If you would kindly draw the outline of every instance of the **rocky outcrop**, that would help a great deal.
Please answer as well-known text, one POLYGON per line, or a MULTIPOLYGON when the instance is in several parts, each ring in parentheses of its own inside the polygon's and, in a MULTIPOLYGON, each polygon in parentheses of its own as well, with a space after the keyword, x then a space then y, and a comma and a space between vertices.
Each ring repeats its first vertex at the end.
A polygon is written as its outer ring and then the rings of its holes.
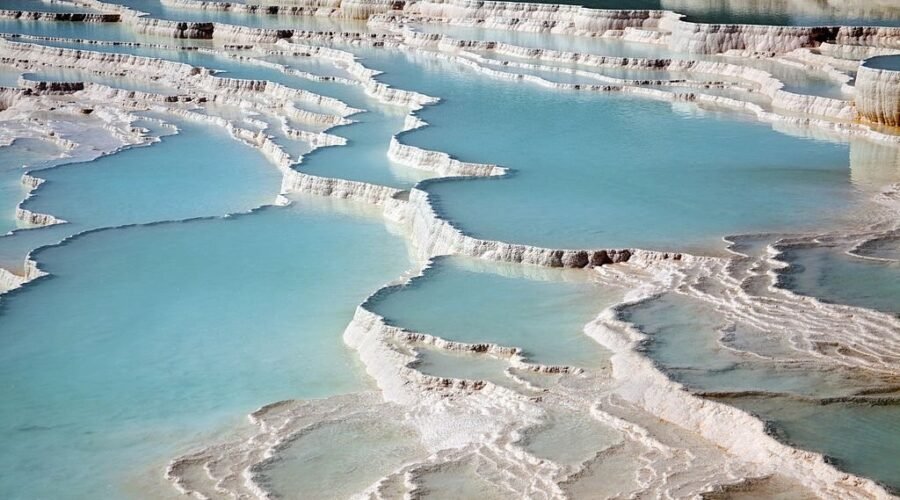
POLYGON ((492 176, 501 175, 506 171, 501 166, 462 162, 443 152, 425 150, 417 147, 400 143, 396 138, 392 138, 388 152, 388 157, 395 162, 404 165, 423 170, 431 171, 443 176, 492 176))
POLYGON ((16 210, 16 219, 24 223, 35 226, 48 226, 67 222, 49 214, 38 213, 19 207, 16 210))
POLYGON ((44 12, 9 10, 0 10, 0 18, 36 21, 53 21, 72 22, 95 23, 104 23, 119 22, 122 17, 118 14, 96 13, 44 12))
POLYGON ((567 5, 515 2, 490 2, 467 0, 428 0, 409 3, 403 11, 404 15, 421 16, 425 18, 452 20, 477 20, 483 23, 496 24, 541 23, 545 29, 555 27, 568 28, 581 32, 601 33, 608 30, 622 30, 628 27, 655 27, 661 17, 665 15, 665 11, 649 10, 606 10, 585 8, 574 5, 567 5))
POLYGON ((671 23, 671 35, 668 46, 673 50, 690 53, 713 54, 734 50, 768 53, 786 53, 802 47, 814 47, 826 41, 833 41, 837 35, 838 27, 808 27, 737 25, 724 25, 693 23, 678 20, 671 23))

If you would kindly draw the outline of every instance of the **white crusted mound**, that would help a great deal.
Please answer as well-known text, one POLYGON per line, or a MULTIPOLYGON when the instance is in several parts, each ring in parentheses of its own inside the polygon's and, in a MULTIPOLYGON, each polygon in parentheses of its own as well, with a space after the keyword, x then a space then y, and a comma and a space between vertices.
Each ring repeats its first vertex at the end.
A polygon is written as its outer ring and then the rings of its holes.
POLYGON ((896 70, 882 69, 873 66, 876 62, 887 58, 900 61, 900 56, 881 56, 864 62, 860 64, 855 85, 857 90, 856 104, 861 116, 872 122, 895 127, 900 126, 900 62, 898 62, 896 70))

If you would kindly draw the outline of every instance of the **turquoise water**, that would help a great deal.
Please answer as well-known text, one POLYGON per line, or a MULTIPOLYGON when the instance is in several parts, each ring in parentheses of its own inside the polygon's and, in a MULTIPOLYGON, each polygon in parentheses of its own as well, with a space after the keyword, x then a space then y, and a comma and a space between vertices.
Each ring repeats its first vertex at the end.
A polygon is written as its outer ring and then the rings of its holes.
POLYGON ((583 327, 605 308, 619 300, 621 295, 619 290, 604 289, 590 282, 582 273, 548 272, 533 280, 529 278, 528 271, 500 264, 495 267, 461 258, 438 259, 433 267, 411 285, 388 292, 374 301, 372 309, 397 326, 450 340, 473 343, 490 342, 504 346, 523 348, 526 358, 538 363, 583 366, 596 366, 609 357, 601 347, 583 333, 583 327))
POLYGON ((29 168, 37 168, 52 162, 62 151, 54 144, 43 140, 22 138, 16 140, 11 144, 0 148, 0 232, 10 231, 16 228, 18 224, 15 218, 15 206, 27 195, 27 190, 21 183, 21 175, 29 168))
POLYGON ((825 207, 851 208, 858 199, 849 178, 847 145, 782 134, 750 118, 731 113, 697 112, 694 107, 638 98, 546 90, 538 86, 485 79, 458 65, 419 57, 413 67, 402 53, 367 51, 364 62, 386 71, 383 80, 444 98, 443 102, 418 113, 432 126, 402 136, 405 143, 449 152, 462 160, 495 163, 516 170, 510 178, 499 180, 433 181, 425 186, 435 196, 440 212, 465 231, 479 237, 554 247, 633 246, 663 249, 720 246, 719 237, 730 232, 755 232, 812 227, 830 220, 825 207))
POLYGON ((83 227, 98 227, 215 215, 248 210, 257 206, 273 202, 280 186, 280 172, 256 150, 235 140, 221 128, 184 121, 174 121, 180 130, 178 134, 163 137, 160 143, 134 148, 87 163, 67 165, 41 171, 38 175, 47 181, 24 206, 35 211, 53 214, 83 227))
POLYGON ((256 150, 233 139, 223 129, 184 121, 175 121, 181 130, 179 134, 162 137, 162 141, 146 147, 134 148, 87 163, 68 164, 42 171, 37 175, 47 180, 23 206, 36 212, 52 214, 70 223, 65 225, 22 231, 0 238, 0 260, 6 268, 18 268, 28 250, 88 229, 165 220, 173 220, 240 212, 273 202, 280 188, 281 173, 256 150))
POLYGON ((290 208, 270 208, 250 215, 102 231, 38 252, 37 259, 53 276, 4 298, 0 324, 0 408, 0 440, 5 451, 0 460, 0 496, 7 498, 53 498, 63 491, 70 497, 123 496, 123 478, 180 453, 202 434, 236 420, 261 405, 286 398, 319 397, 361 389, 364 385, 355 357, 342 345, 341 334, 355 308, 370 292, 408 268, 403 242, 388 234, 380 220, 348 211, 345 203, 304 200, 290 208), (366 258, 359 259, 359 247, 366 248, 366 258))
POLYGON ((273 202, 281 181, 281 173, 256 150, 233 139, 221 128, 178 120, 179 134, 164 137, 160 143, 131 149, 87 163, 79 163, 43 170, 38 175, 47 181, 24 206, 38 212, 50 213, 81 226, 79 229, 224 214, 243 211, 273 202))
POLYGON ((765 337, 765 332, 754 331, 740 325, 729 329, 722 317, 710 311, 702 304, 685 297, 671 294, 632 309, 627 318, 652 338, 645 352, 674 378, 697 390, 719 392, 763 391, 777 393, 770 397, 728 397, 722 401, 760 415, 774 424, 777 436, 786 442, 836 458, 839 468, 881 481, 893 488, 900 488, 896 472, 900 466, 896 450, 900 442, 897 405, 880 406, 861 403, 842 403, 820 404, 813 400, 805 400, 795 396, 817 397, 844 396, 857 390, 884 385, 870 380, 854 380, 850 374, 836 370, 822 371, 806 368, 791 368, 790 364, 780 367, 749 357, 742 357, 721 346, 717 340, 724 331, 748 339, 765 337))
POLYGON ((791 249, 784 253, 784 260, 792 265, 780 277, 781 285, 797 293, 816 297, 823 301, 863 307, 900 315, 900 262, 888 262, 863 259, 845 253, 849 247, 832 247, 822 246, 791 249))

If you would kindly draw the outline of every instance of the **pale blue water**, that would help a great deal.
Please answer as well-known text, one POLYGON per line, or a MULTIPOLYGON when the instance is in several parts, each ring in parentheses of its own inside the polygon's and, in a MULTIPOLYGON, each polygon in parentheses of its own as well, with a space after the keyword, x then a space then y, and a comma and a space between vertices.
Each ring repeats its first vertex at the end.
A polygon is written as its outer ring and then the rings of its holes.
POLYGON ((877 69, 896 71, 900 71, 900 56, 877 56, 869 59, 864 63, 865 66, 877 69))
POLYGON ((357 390, 365 386, 356 360, 340 338, 357 305, 376 288, 408 268, 403 241, 389 235, 380 220, 345 211, 346 203, 303 200, 291 208, 270 208, 250 215, 102 231, 38 252, 37 259, 53 276, 4 298, 0 322, 0 437, 4 451, 0 460, 0 496, 7 498, 54 498, 62 492, 71 498, 121 497, 126 494, 125 478, 143 471, 158 478, 162 470, 147 470, 148 464, 163 463, 205 433, 237 420, 260 405, 287 398, 318 397, 357 390), (357 249, 367 249, 363 259, 357 249))
MULTIPOLYGON (((842 403, 821 404, 785 397, 789 394, 816 397, 841 396, 876 385, 871 381, 854 380, 846 372, 790 368, 789 364, 782 368, 751 358, 742 358, 716 343, 724 320, 697 302, 682 296, 669 294, 660 299, 631 309, 626 318, 650 336, 651 342, 646 348, 646 353, 674 378, 697 390, 720 392, 763 391, 780 393, 771 397, 736 397, 722 399, 728 403, 758 414, 772 421, 779 438, 802 448, 817 451, 838 459, 837 465, 842 469, 881 481, 893 488, 900 488, 900 480, 896 473, 900 464, 896 451, 900 441, 899 413, 897 405, 871 406, 866 404, 842 403)), ((761 334, 738 324, 738 336, 757 337, 761 334)))
POLYGON ((887 262, 864 259, 845 254, 849 247, 823 247, 790 249, 785 253, 784 260, 792 265, 780 275, 780 284, 795 292, 816 297, 826 302, 838 303, 869 308, 900 315, 900 262, 887 262))
POLYGON ((0 65, 0 87, 18 87, 18 80, 22 72, 13 67, 4 65, 0 65))
POLYGON ((280 172, 256 150, 235 140, 221 128, 183 121, 175 121, 180 130, 178 134, 163 137, 161 143, 135 148, 88 163, 67 165, 41 171, 38 175, 48 181, 25 205, 28 209, 57 215, 68 221, 88 227, 98 227, 215 215, 247 210, 273 201, 279 189, 280 172))
POLYGON ((383 80, 444 98, 443 102, 418 113, 432 126, 403 135, 404 143, 446 151, 463 160, 496 163, 516 170, 511 177, 501 180, 433 181, 425 186, 435 197, 439 211, 465 231, 479 237, 555 247, 632 246, 664 249, 718 246, 721 236, 730 232, 754 232, 811 227, 830 220, 825 207, 851 208, 857 201, 857 193, 849 179, 848 145, 786 135, 772 130, 771 126, 731 113, 695 113, 692 108, 644 99, 549 90, 525 83, 500 82, 479 77, 461 66, 420 56, 413 67, 402 53, 367 51, 364 57, 376 68, 386 70, 383 80))
POLYGON ((602 348, 583 333, 583 327, 605 308, 619 300, 622 293, 618 290, 604 289, 587 281, 590 277, 583 274, 548 271, 535 280, 529 279, 528 270, 497 264, 494 270, 490 264, 481 264, 459 258, 438 259, 434 266, 412 285, 387 292, 373 301, 372 310, 384 316, 392 324, 415 331, 431 334, 449 340, 474 343, 490 342, 505 346, 522 348, 529 359, 537 363, 593 366, 601 363, 609 357, 602 348))

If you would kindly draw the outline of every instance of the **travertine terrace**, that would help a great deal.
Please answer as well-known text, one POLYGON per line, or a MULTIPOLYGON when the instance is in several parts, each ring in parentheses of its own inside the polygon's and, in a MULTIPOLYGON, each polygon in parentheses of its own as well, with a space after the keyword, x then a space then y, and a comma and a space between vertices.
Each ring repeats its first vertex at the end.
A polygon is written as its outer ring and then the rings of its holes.
MULTIPOLYGON (((618 459, 622 480, 608 481, 602 496, 692 498, 735 491, 763 492, 776 481, 788 495, 828 498, 890 498, 891 491, 875 480, 846 472, 818 453, 788 446, 752 414, 687 389, 642 352, 649 338, 628 320, 626 310, 670 292, 690 297, 736 323, 749 324, 783 340, 785 351, 767 358, 746 347, 766 340, 723 338, 718 341, 756 363, 842 373, 868 387, 839 397, 896 402, 895 380, 900 372, 900 319, 887 313, 821 301, 778 287, 783 251, 838 240, 862 246, 893 237, 898 230, 898 184, 880 185, 865 218, 850 231, 775 235, 760 249, 747 251, 736 236, 725 253, 705 253, 679 248, 548 248, 475 237, 443 216, 427 187, 450 178, 513 176, 509 166, 466 161, 404 142, 404 134, 430 125, 418 116, 425 107, 440 106, 442 98, 387 84, 353 50, 392 50, 421 60, 451 62, 493 81, 539 86, 550 92, 574 92, 626 97, 740 114, 795 135, 841 141, 863 139, 884 153, 882 163, 897 162, 900 136, 900 27, 800 26, 695 23, 677 12, 682 2, 663 2, 672 10, 599 10, 567 5, 470 1, 295 0, 271 5, 185 0, 163 0, 162 5, 191 19, 213 14, 248 20, 247 25, 162 19, 124 6, 93 0, 52 0, 72 12, 0 11, 6 20, 27 20, 45 27, 82 23, 116 25, 136 36, 122 41, 54 36, 39 32, 6 33, 0 41, 0 64, 19 74, 15 85, 0 89, 0 140, 7 145, 19 138, 40 138, 57 144, 67 161, 84 162, 159 141, 144 125, 180 119, 226 130, 232 138, 260 151, 282 178, 272 205, 289 205, 291 196, 306 195, 353 200, 373 211, 408 242, 415 266, 358 305, 342 336, 374 384, 371 391, 319 400, 272 402, 249 415, 249 424, 224 438, 198 444, 157 473, 176 491, 199 498, 266 498, 274 496, 261 478, 283 450, 321 426, 354 422, 399 422, 419 439, 422 451, 356 493, 359 498, 426 497, 428 475, 465 466, 512 498, 574 498, 599 479, 603 465, 618 459), (623 302, 599 310, 583 332, 610 353, 599 368, 535 364, 514 345, 459 342, 393 325, 370 307, 379 296, 427 278, 433 266, 452 255, 501 267, 506 273, 546 280, 561 267, 623 292, 623 302), (425 179, 410 186, 393 186, 304 172, 304 159, 321 148, 353 148, 340 128, 358 122, 363 109, 336 98, 263 78, 252 80, 170 58, 141 55, 156 49, 181 54, 197 53, 311 82, 358 89, 380 107, 405 115, 403 127, 383 143, 384 159, 425 179), (575 466, 538 457, 521 445, 560 408, 610 430, 616 441, 575 466), (417 369, 424 348, 502 361, 510 387, 489 381, 428 375, 417 369), (634 43, 665 55, 641 57, 528 46, 490 38, 496 32, 572 37, 581 41, 634 43), (793 88, 773 70, 815 72, 840 92, 818 95, 793 88), (321 74, 280 62, 282 56, 302 57, 339 68, 339 74, 321 74), (168 93, 116 87, 123 80, 172 89, 168 93), (254 18, 277 15, 281 28, 255 27, 254 18), (34 74, 82 74, 83 81, 59 81, 34 74), (485 30, 481 39, 453 35, 452 29, 485 30), (310 24, 334 21, 337 29, 309 29, 310 24), (303 155, 288 150, 292 140, 306 145, 303 155)), ((32 208, 44 185, 40 171, 25 171, 21 182, 30 192, 14 210, 23 232, 68 222, 32 208)), ((0 268, 0 282, 6 291, 35 286, 45 274, 40 259, 29 254, 19 267, 0 268)))

